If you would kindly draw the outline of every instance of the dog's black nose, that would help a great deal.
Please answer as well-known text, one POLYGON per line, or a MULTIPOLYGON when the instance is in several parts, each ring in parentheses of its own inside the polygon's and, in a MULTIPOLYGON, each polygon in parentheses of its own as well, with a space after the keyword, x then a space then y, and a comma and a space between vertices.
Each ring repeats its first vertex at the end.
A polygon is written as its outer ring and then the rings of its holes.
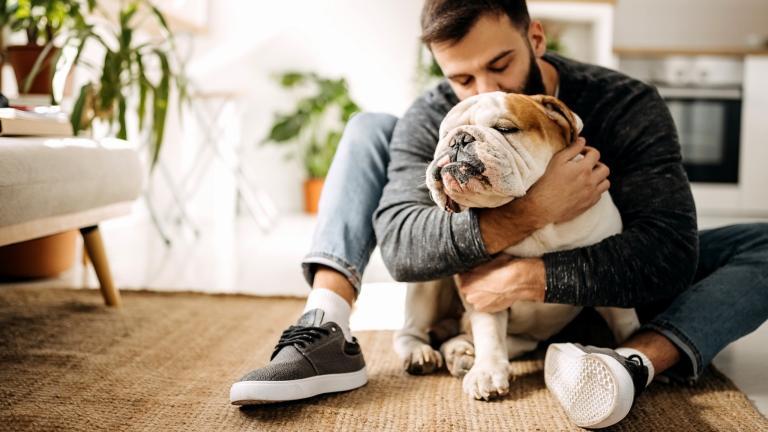
POLYGON ((465 132, 460 132, 453 136, 450 145, 450 161, 455 162, 467 159, 469 155, 463 154, 464 152, 473 153, 473 150, 471 144, 475 142, 475 138, 471 135, 465 132))
POLYGON ((465 146, 475 141, 475 137, 468 133, 464 132, 460 132, 455 134, 451 142, 451 147, 456 147, 460 148, 465 146))

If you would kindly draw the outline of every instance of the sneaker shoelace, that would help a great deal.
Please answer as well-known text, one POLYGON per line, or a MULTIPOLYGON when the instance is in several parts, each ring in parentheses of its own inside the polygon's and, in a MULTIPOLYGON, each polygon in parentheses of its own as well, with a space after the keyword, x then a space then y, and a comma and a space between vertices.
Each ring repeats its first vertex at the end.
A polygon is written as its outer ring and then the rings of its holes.
POLYGON ((273 359, 282 348, 289 346, 306 347, 309 343, 331 333, 328 329, 317 327, 295 326, 291 326, 282 333, 281 337, 272 354, 271 359, 273 359))
POLYGON ((631 354, 627 359, 634 362, 640 366, 644 366, 644 363, 642 359, 639 355, 635 354, 631 354))
POLYGON ((647 370, 644 370, 645 367, 643 359, 637 354, 633 354, 627 357, 627 364, 630 365, 631 371, 631 375, 635 389, 634 399, 636 399, 646 386, 648 377, 647 370))

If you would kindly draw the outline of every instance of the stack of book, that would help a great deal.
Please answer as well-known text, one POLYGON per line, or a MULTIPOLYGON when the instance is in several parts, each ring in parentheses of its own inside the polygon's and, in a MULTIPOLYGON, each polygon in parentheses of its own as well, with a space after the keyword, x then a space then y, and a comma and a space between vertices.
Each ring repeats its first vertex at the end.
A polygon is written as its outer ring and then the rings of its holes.
POLYGON ((26 96, 11 101, 8 107, 0 108, 0 136, 47 136, 68 137, 73 136, 73 130, 68 116, 60 110, 58 106, 52 106, 48 103, 50 96, 42 97, 26 96))

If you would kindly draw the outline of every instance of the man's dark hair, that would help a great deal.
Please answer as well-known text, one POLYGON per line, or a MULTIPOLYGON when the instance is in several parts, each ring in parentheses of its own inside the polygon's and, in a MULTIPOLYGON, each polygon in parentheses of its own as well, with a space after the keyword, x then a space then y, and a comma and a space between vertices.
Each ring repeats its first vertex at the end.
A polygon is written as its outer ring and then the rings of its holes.
POLYGON ((426 0, 422 10, 421 19, 422 34, 421 39, 428 47, 433 43, 449 42, 455 43, 461 40, 469 31, 479 17, 488 14, 499 16, 506 14, 514 25, 522 32, 527 32, 530 22, 530 18, 525 0, 426 0))

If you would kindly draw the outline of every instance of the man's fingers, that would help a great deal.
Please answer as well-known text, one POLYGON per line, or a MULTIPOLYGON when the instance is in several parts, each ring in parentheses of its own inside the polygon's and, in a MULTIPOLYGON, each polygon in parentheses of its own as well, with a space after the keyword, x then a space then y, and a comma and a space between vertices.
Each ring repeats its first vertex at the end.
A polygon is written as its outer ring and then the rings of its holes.
POLYGON ((580 136, 576 141, 565 148, 559 152, 560 157, 566 160, 570 160, 572 159, 581 153, 586 145, 586 140, 580 136))
POLYGON ((593 169, 593 177, 596 179, 595 184, 607 178, 610 174, 610 169, 606 165, 601 162, 597 162, 597 163, 593 169))
POLYGON ((606 179, 600 182, 597 186, 596 190, 601 194, 609 190, 610 186, 610 182, 606 177, 606 179))
POLYGON ((583 162, 593 167, 598 163, 600 156, 599 151, 592 147, 585 146, 583 152, 584 158, 583 162))

